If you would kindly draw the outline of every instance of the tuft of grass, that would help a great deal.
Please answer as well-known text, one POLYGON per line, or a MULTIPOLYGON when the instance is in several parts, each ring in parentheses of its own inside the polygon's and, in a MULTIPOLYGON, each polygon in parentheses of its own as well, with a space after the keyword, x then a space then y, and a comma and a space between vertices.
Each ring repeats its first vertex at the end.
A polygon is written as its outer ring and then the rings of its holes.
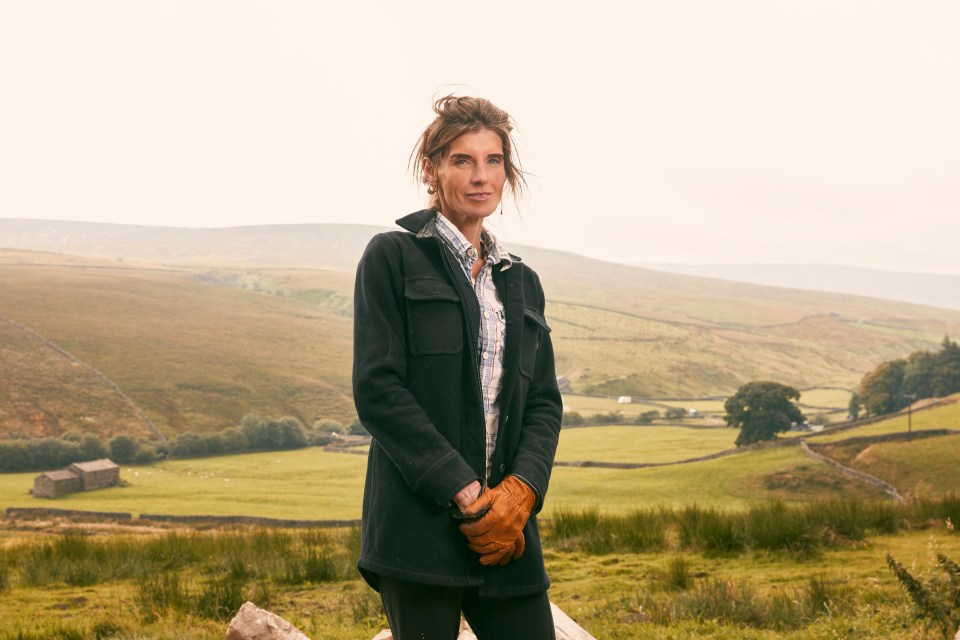
POLYGON ((676 591, 685 591, 692 586, 693 579, 688 561, 683 556, 678 556, 671 559, 668 565, 666 576, 666 584, 669 589, 676 591))
POLYGON ((754 505, 745 512, 731 512, 697 505, 671 510, 662 508, 633 511, 625 515, 600 513, 596 508, 577 510, 559 508, 545 530, 545 536, 561 550, 575 550, 598 555, 622 552, 654 551, 665 548, 674 537, 676 548, 701 552, 711 555, 735 555, 750 551, 786 552, 800 559, 815 557, 825 549, 863 540, 868 534, 895 534, 921 515, 920 525, 932 513, 952 512, 957 503, 951 498, 942 505, 928 504, 921 509, 884 502, 830 501, 793 505, 777 501, 754 505))
POLYGON ((661 549, 666 545, 666 518, 654 511, 635 511, 625 515, 601 515, 597 509, 586 509, 578 511, 559 509, 555 514, 551 522, 551 536, 561 548, 576 548, 590 553, 599 555, 617 552, 638 552, 661 549))
POLYGON ((708 553, 730 554, 745 551, 747 544, 744 519, 740 513, 723 513, 716 509, 700 507, 696 504, 682 509, 676 514, 681 547, 698 550, 708 553))

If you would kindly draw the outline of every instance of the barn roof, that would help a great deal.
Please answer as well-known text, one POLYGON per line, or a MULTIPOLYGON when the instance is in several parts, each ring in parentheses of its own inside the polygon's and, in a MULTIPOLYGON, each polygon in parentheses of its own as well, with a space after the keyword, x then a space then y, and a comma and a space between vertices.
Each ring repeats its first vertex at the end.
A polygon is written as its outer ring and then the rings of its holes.
POLYGON ((71 467, 87 473, 105 470, 110 470, 119 468, 119 466, 111 460, 107 458, 103 458, 98 460, 74 463, 71 467))
POLYGON ((62 469, 53 471, 46 472, 42 475, 47 477, 55 481, 74 479, 80 477, 75 473, 68 469, 62 469))

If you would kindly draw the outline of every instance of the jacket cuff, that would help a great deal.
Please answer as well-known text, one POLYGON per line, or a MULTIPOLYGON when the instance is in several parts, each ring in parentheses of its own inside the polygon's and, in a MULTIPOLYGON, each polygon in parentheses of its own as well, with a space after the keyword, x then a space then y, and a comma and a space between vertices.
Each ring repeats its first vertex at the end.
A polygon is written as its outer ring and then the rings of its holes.
POLYGON ((543 501, 542 496, 538 488, 531 482, 519 474, 512 473, 508 476, 512 476, 523 482, 525 485, 531 489, 535 496, 535 502, 531 513, 536 513, 541 510, 543 501))
POLYGON ((456 451, 452 450, 442 457, 423 474, 421 478, 411 489, 416 493, 425 495, 433 499, 439 507, 448 508, 457 492, 478 478, 471 468, 456 451))

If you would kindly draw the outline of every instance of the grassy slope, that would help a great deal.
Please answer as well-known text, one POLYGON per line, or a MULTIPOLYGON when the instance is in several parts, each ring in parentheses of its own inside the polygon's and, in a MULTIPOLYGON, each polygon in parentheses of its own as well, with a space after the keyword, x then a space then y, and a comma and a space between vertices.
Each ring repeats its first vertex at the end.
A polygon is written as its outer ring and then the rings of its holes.
MULTIPOLYGON (((909 497, 935 498, 948 494, 960 494, 960 475, 956 472, 960 464, 960 435, 949 435, 922 439, 872 443, 846 442, 850 437, 906 433, 908 429, 908 415, 900 414, 888 419, 835 435, 827 433, 809 438, 810 442, 830 445, 821 452, 847 465, 880 478, 894 485, 903 494, 909 497)), ((935 429, 960 430, 960 396, 954 396, 954 402, 920 411, 914 411, 911 419, 913 433, 935 429)))
MULTIPOLYGON (((349 384, 350 318, 337 311, 293 298, 257 293, 200 281, 191 272, 120 267, 3 265, 1 314, 29 327, 102 372, 134 399, 167 436, 185 430, 216 430, 235 425, 246 412, 270 416, 295 415, 308 424, 321 415, 347 420, 353 413, 349 384)), ((57 378, 63 355, 26 340, 8 358, 0 374, 2 387, 17 388, 23 380, 50 391, 34 401, 63 431, 83 428, 73 420, 82 397, 63 393, 57 378)), ((23 425, 15 422, 0 428, 24 431, 23 425)), ((87 384, 89 375, 75 385, 87 384)))
MULTIPOLYGON (((167 436, 185 430, 216 430, 235 424, 242 414, 295 415, 309 424, 320 415, 348 421, 353 413, 349 386, 351 270, 372 228, 316 225, 208 230, 160 230, 76 224, 74 240, 54 246, 101 257, 95 259, 0 249, 0 315, 28 325, 103 372, 134 399, 167 436)), ((517 249, 540 273, 547 291, 559 372, 570 380, 575 391, 616 395, 687 397, 726 395, 748 380, 772 379, 803 388, 821 386, 853 387, 876 362, 922 348, 934 348, 945 333, 960 334, 960 313, 891 302, 701 279, 606 263, 565 253, 526 247, 517 249)), ((1 350, 0 388, 15 389, 17 398, 0 405, 0 433, 51 434, 98 429, 106 435, 143 428, 125 405, 100 394, 95 402, 79 390, 97 386, 95 381, 67 383, 61 356, 21 341, 18 347, 1 350), (44 414, 36 423, 23 418, 44 414)), ((623 410, 628 417, 641 406, 623 410)))

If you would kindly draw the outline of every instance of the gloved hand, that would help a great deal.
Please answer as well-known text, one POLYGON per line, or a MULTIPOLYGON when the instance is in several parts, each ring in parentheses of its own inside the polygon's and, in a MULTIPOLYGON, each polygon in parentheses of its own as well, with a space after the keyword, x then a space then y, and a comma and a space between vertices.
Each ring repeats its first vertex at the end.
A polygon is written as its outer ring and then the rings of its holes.
POLYGON ((525 542, 522 531, 536 500, 533 490, 516 476, 507 476, 499 485, 487 491, 463 511, 463 515, 469 518, 484 514, 475 521, 460 525, 460 530, 467 536, 469 549, 481 555, 480 562, 485 565, 504 564, 521 556, 525 548, 525 542))

